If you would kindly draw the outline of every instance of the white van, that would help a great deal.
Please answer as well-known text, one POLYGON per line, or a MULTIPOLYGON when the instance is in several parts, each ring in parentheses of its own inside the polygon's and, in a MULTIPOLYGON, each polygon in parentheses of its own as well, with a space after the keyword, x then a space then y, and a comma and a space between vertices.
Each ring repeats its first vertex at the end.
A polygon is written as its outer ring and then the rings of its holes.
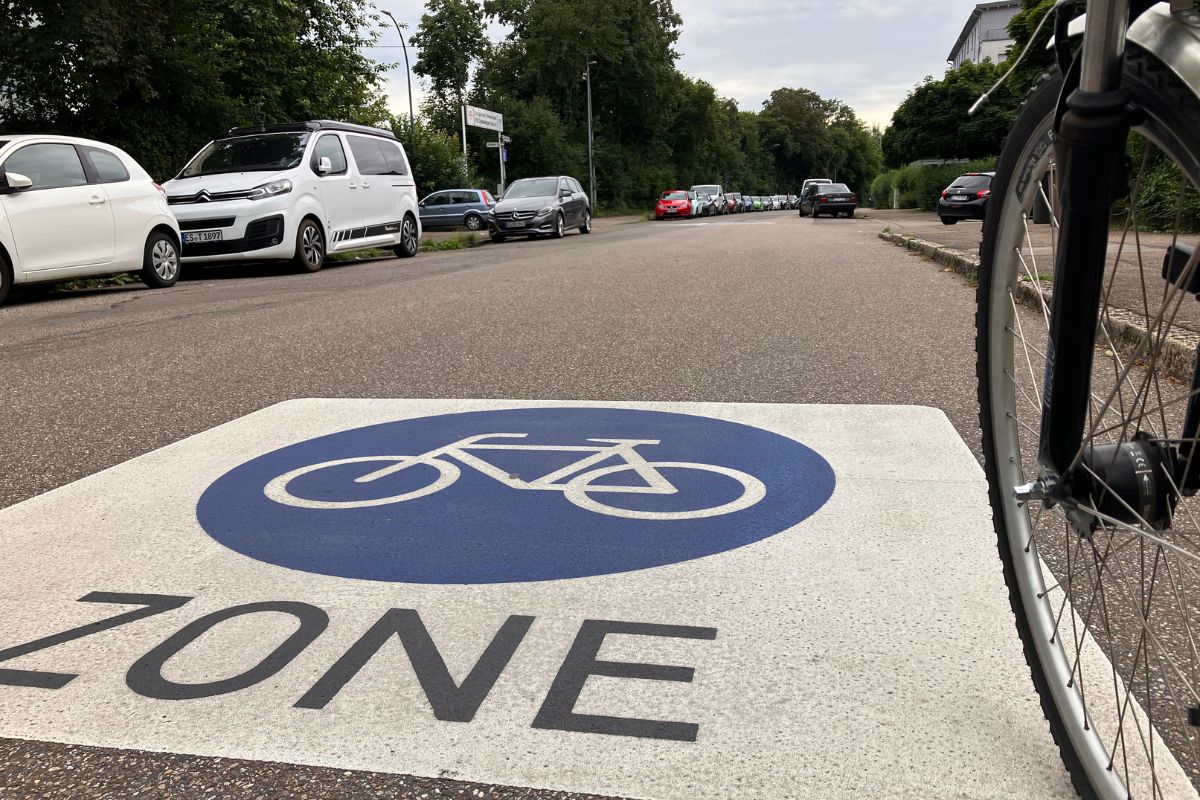
POLYGON ((323 120, 235 129, 204 147, 175 178, 163 185, 182 232, 182 259, 185 264, 239 261, 288 260, 300 271, 315 272, 323 265, 326 254, 375 247, 392 248, 398 257, 412 257, 418 253, 421 235, 416 188, 404 147, 389 130, 323 120))

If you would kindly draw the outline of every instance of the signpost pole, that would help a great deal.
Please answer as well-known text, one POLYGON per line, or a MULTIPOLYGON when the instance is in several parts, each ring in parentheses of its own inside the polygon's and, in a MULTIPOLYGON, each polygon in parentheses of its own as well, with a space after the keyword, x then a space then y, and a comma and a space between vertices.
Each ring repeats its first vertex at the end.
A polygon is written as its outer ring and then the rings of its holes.
POLYGON ((585 76, 587 87, 588 144, 589 178, 589 192, 591 205, 593 212, 596 206, 595 187, 595 172, 593 158, 592 102, 590 76, 590 66, 597 62, 589 60, 586 63, 585 76))
POLYGON ((500 161, 500 192, 502 196, 506 188, 506 179, 504 157, 504 145, 502 132, 498 132, 498 144, 497 149, 500 161))
POLYGON ((466 126, 467 126, 466 119, 466 107, 464 103, 461 107, 460 111, 461 115, 462 149, 464 160, 467 158, 467 153, 466 126))

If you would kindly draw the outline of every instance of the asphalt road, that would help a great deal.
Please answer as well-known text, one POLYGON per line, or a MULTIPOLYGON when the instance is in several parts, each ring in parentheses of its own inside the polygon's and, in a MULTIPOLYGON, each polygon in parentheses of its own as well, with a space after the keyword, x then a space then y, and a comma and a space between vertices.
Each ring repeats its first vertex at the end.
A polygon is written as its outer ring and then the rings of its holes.
MULTIPOLYGON (((590 236, 573 233, 562 241, 518 241, 397 260, 333 266, 313 275, 289 275, 267 267, 218 269, 168 290, 124 288, 64 295, 14 297, 0 312, 0 397, 5 411, 0 429, 0 507, 8 506, 282 400, 308 397, 453 398, 911 404, 942 408, 974 453, 978 451, 974 397, 974 294, 961 278, 875 237, 883 224, 867 219, 809 219, 781 211, 691 222, 640 223, 600 220, 590 236)), ((122 797, 140 793, 179 797, 375 797, 566 797, 570 795, 293 766, 0 740, 0 797, 122 797)))

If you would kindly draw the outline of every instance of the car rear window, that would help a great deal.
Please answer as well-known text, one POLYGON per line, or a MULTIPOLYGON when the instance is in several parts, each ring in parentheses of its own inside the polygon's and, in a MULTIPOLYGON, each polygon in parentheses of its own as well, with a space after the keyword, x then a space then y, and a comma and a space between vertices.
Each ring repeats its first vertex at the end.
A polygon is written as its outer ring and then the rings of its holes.
POLYGON ((968 189, 977 189, 990 188, 991 180, 991 176, 985 175, 963 175, 955 179, 952 185, 968 189))
POLYGON ((669 200, 676 201, 688 199, 688 193, 679 191, 681 192, 667 192, 663 193, 662 198, 664 200, 669 200))
POLYGON ((846 184, 829 183, 821 185, 819 192, 823 194, 838 193, 851 193, 851 191, 846 184))

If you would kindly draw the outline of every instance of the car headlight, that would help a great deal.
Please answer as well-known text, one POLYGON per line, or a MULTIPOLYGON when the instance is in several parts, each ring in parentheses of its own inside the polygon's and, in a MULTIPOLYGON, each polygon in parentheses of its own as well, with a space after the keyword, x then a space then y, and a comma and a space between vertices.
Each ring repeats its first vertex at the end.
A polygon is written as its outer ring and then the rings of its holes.
POLYGON ((248 197, 252 200, 264 199, 292 192, 293 186, 292 181, 284 179, 261 185, 252 189, 248 197))
POLYGON ((543 208, 538 212, 537 216, 541 217, 546 216, 550 214, 554 211, 553 207, 548 206, 543 208))

